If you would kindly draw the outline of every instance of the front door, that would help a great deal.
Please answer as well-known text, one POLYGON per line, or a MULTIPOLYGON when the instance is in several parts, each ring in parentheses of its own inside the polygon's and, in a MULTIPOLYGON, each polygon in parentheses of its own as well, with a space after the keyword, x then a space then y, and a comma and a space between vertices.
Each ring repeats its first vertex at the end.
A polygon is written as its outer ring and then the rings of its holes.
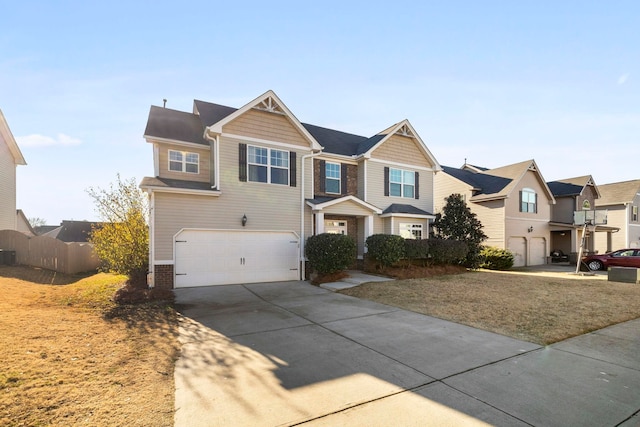
POLYGON ((337 234, 347 235, 347 222, 338 220, 325 220, 324 226, 326 233, 337 234))

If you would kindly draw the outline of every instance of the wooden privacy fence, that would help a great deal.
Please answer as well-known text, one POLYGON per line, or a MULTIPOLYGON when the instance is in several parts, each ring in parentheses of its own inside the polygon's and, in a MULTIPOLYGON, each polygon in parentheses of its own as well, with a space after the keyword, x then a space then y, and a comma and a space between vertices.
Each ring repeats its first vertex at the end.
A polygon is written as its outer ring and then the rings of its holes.
POLYGON ((75 242, 67 243, 48 236, 30 236, 14 230, 0 230, 0 249, 7 251, 16 251, 16 264, 39 267, 67 274, 72 274, 95 270, 100 264, 91 244, 75 242))

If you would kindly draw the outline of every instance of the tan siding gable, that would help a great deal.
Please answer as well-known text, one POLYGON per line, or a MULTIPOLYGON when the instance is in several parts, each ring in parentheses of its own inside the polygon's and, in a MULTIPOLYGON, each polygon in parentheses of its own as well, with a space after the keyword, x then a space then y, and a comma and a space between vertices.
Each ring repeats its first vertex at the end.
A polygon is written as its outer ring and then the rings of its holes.
POLYGON ((527 171, 517 184, 514 185, 510 195, 507 199, 507 210, 506 215, 509 217, 516 217, 533 218, 539 220, 549 221, 551 218, 551 204, 547 196, 546 190, 542 185, 537 172, 531 171, 527 171), (537 195, 537 213, 533 214, 532 213, 520 212, 520 207, 519 192, 524 188, 531 188, 537 195))
POLYGON ((351 200, 347 200, 347 201, 330 206, 321 210, 327 215, 332 214, 344 215, 348 215, 363 216, 373 215, 373 213, 368 209, 351 200))
POLYGON ((471 197, 472 193, 469 185, 443 172, 439 172, 435 174, 434 213, 440 213, 446 204, 446 198, 453 194, 460 194, 464 196, 467 203, 469 206, 469 201, 471 197))
POLYGON ((192 181, 205 182, 210 182, 210 150, 195 147, 193 148, 180 145, 174 145, 162 143, 157 143, 159 159, 159 177, 192 181), (169 150, 173 150, 182 152, 197 153, 199 156, 199 174, 169 171, 169 150))
MULTIPOLYGON (((400 204, 408 204, 433 214, 433 205, 434 201, 433 196, 433 177, 434 173, 429 171, 419 170, 419 199, 384 196, 384 164, 379 162, 367 161, 367 202, 383 210, 395 203, 400 204)), ((388 165, 393 168, 398 166, 388 165)))
POLYGON ((253 109, 243 114, 223 127, 223 132, 225 133, 291 144, 303 147, 310 147, 310 142, 300 132, 283 114, 271 113, 253 109))
POLYGON ((413 138, 397 135, 393 135, 386 141, 372 152, 371 157, 377 159, 410 165, 414 165, 424 167, 434 167, 425 156, 424 152, 419 148, 417 140, 413 138))

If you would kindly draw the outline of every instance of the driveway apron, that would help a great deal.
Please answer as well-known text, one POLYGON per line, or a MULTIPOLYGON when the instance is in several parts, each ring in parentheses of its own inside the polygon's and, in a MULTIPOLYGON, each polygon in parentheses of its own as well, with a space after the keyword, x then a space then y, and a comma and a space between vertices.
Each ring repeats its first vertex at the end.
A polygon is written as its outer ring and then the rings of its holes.
POLYGON ((633 425, 640 407, 640 323, 626 323, 545 348, 526 342, 388 306, 335 293, 298 281, 290 282, 206 287, 175 290, 180 317, 181 354, 175 366, 176 401, 175 426, 185 426, 378 425, 497 425, 514 426, 537 425, 633 425))

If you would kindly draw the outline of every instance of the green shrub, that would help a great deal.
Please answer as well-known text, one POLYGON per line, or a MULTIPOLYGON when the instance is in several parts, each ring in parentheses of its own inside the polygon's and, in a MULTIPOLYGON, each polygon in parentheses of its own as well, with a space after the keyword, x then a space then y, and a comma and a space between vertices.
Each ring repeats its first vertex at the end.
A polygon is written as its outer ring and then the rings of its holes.
POLYGON ((480 267, 492 270, 507 270, 514 266, 514 258, 512 253, 508 250, 502 249, 495 247, 484 246, 480 252, 480 267))
POLYGON ((357 247, 355 241, 350 237, 340 234, 323 233, 308 238, 305 248, 305 254, 311 265, 311 268, 321 274, 328 274, 337 272, 346 269, 355 262, 357 247))
POLYGON ((375 261, 378 268, 382 268, 390 266, 396 263, 400 260, 405 257, 405 239, 398 235, 376 234, 369 236, 366 240, 366 244, 369 256, 375 261))
POLYGON ((464 264, 468 253, 468 247, 466 243, 462 241, 432 238, 429 241, 429 257, 432 263, 437 265, 446 264, 464 264))
POLYGON ((405 239, 404 245, 405 247, 405 258, 411 261, 416 260, 427 259, 429 255, 429 239, 405 239))

